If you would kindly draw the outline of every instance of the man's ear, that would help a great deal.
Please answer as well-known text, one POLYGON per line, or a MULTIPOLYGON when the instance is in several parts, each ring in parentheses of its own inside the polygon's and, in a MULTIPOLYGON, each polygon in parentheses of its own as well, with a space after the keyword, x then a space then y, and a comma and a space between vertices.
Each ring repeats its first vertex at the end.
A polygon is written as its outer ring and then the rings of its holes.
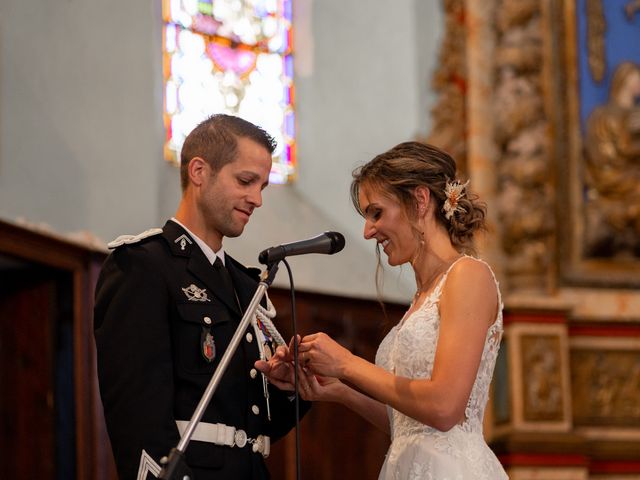
POLYGON ((419 186, 414 191, 414 195, 416 200, 417 210, 418 217, 423 217, 428 210, 430 199, 430 191, 427 187, 419 186))
POLYGON ((209 166, 203 158, 199 157, 193 157, 189 162, 187 170, 189 176, 190 182, 196 186, 201 186, 205 178, 205 177, 209 176, 209 166))

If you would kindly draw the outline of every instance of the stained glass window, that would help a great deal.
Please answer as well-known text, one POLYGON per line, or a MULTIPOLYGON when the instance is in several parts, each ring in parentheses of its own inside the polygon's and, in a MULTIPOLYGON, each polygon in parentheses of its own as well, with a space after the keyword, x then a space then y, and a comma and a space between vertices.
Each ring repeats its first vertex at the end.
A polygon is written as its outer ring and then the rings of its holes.
POLYGON ((262 127, 274 137, 278 144, 270 177, 272 183, 285 183, 293 179, 295 163, 294 95, 291 38, 292 33, 291 0, 163 0, 163 19, 164 121, 166 132, 165 157, 172 162, 179 162, 179 153, 186 135, 201 121, 213 113, 225 113, 237 115, 262 127))

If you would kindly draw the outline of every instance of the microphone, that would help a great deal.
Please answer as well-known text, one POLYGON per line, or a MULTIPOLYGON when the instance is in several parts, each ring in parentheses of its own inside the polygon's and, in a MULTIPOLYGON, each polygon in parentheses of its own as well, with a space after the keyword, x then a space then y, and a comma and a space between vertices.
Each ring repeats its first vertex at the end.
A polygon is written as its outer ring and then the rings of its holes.
POLYGON ((345 238, 341 233, 329 231, 309 239, 280 245, 263 250, 259 255, 259 262, 266 265, 270 265, 280 261, 286 257, 289 256, 313 253, 326 254, 333 254, 342 250, 345 245, 345 238))

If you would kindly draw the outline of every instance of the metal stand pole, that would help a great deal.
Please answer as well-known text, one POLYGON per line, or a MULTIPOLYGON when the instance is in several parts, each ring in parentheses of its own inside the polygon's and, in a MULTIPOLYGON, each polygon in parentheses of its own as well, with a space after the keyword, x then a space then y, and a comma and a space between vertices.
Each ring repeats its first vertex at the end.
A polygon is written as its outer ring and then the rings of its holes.
POLYGON ((250 303, 206 389, 191 418, 177 446, 172 449, 168 456, 161 460, 163 467, 158 478, 166 480, 188 480, 192 479, 190 471, 184 462, 184 453, 191 438, 219 384, 221 379, 224 374, 244 335, 244 332, 248 327, 262 298, 275 277, 278 267, 277 262, 268 266, 261 276, 262 278, 250 303))

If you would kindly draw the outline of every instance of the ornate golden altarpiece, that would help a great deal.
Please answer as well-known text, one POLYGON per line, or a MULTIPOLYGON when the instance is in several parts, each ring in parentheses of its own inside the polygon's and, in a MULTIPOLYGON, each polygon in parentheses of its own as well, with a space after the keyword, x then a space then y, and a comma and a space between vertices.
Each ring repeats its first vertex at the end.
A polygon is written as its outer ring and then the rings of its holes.
POLYGON ((487 431, 488 438, 512 479, 616 480, 640 478, 640 190, 640 106, 640 58, 621 58, 617 46, 612 56, 607 42, 628 27, 628 45, 640 45, 640 1, 632 0, 443 0, 447 26, 432 86, 440 96, 432 112, 434 125, 428 140, 454 153, 476 192, 488 202, 490 230, 480 246, 481 254, 496 267, 505 299, 505 334, 496 372, 487 431), (604 80, 612 84, 605 99, 591 98, 588 111, 581 79, 598 87, 604 80))

